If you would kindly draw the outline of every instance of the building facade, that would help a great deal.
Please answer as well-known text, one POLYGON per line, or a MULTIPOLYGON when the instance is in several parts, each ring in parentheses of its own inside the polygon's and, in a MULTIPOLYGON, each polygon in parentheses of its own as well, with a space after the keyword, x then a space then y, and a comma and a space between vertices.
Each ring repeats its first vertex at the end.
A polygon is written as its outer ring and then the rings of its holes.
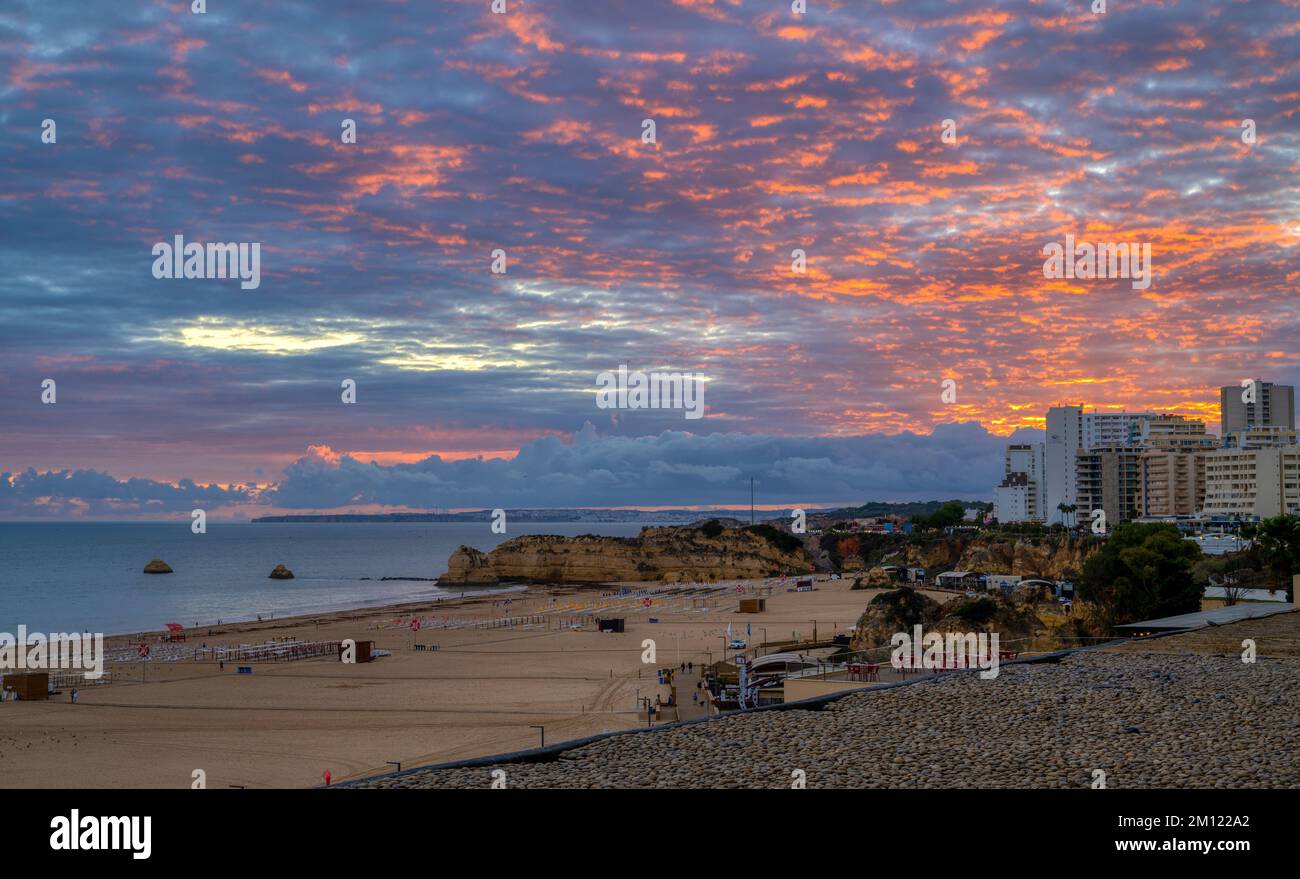
POLYGON ((1131 413, 1126 412, 1114 413, 1090 412, 1083 415, 1083 441, 1082 445, 1083 449, 1109 448, 1136 444, 1140 442, 1144 425, 1158 416, 1151 412, 1131 413))
POLYGON ((1219 439, 1207 433, 1204 422, 1174 415, 1158 415, 1143 423, 1141 433, 1142 452, 1139 459, 1138 511, 1140 516, 1160 518, 1195 515, 1203 508, 1205 496, 1205 461, 1203 453, 1219 446, 1219 439))
POLYGON ((1285 514, 1300 515, 1300 446, 1289 444, 1257 448, 1227 447, 1205 453, 1205 489, 1204 514, 1252 518, 1266 518, 1285 514))
POLYGON ((1057 406, 1049 408, 1046 418, 1046 437, 1044 463, 1044 510, 1045 520, 1050 523, 1062 522, 1062 514, 1058 508, 1062 504, 1074 504, 1077 496, 1076 475, 1076 455, 1084 446, 1083 406, 1057 406))
POLYGON ((1108 526, 1139 516, 1138 498, 1139 494, 1141 448, 1136 446, 1114 446, 1079 451, 1076 457, 1076 470, 1078 521, 1084 524, 1096 510, 1104 511, 1108 526))
POLYGON ((1226 437, 1232 433, 1255 427, 1280 427, 1290 429, 1295 429, 1295 403, 1293 386, 1274 384, 1257 378, 1254 382, 1254 402, 1247 402, 1248 389, 1240 386, 1221 386, 1221 436, 1226 437))
POLYGON ((994 516, 998 522, 1042 522, 1045 517, 1044 502, 1045 493, 1044 489, 1045 447, 1043 443, 1029 444, 1014 444, 1007 446, 1004 458, 1004 479, 994 492, 994 516))

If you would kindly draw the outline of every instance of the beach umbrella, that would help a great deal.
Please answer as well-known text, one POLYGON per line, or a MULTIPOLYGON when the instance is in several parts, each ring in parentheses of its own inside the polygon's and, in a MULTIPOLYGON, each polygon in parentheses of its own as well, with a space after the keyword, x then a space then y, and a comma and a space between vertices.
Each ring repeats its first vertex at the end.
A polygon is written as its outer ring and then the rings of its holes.
POLYGON ((171 622, 165 624, 166 628, 171 632, 175 632, 182 631, 184 627, 180 624, 171 622))

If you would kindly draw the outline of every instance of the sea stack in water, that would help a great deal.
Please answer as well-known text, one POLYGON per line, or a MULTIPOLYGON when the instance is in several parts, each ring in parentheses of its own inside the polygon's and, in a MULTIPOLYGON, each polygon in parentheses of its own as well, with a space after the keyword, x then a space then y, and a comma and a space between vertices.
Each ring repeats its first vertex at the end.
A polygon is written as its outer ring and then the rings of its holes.
POLYGON ((168 574, 174 572, 170 566, 160 559, 154 558, 144 567, 143 572, 147 574, 168 574))
POLYGON ((292 579, 294 578, 294 574, 282 564, 278 564, 269 575, 270 579, 285 580, 292 579))

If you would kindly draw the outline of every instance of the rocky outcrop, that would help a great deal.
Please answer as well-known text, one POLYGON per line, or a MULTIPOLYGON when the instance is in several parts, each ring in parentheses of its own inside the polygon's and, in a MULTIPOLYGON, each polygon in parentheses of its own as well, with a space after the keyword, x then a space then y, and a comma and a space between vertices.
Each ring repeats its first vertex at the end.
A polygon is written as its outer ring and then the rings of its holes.
POLYGON ((467 545, 460 545, 448 559, 448 571, 439 579, 440 583, 447 582, 461 584, 489 584, 498 582, 488 554, 467 545))
POLYGON ((278 564, 269 575, 269 579, 284 580, 294 579, 294 574, 284 564, 278 564))
POLYGON ((855 579, 852 588, 857 589, 875 589, 879 588, 890 589, 897 587, 897 582, 891 574, 880 567, 875 567, 866 572, 865 576, 860 576, 855 579))
POLYGON ((1022 643, 1039 636, 1046 628, 1035 612, 1033 603, 1020 603, 996 593, 971 599, 960 598, 941 604, 909 587, 876 595, 857 622, 850 646, 854 650, 866 650, 889 645, 892 637, 900 631, 911 635, 913 626, 920 625, 925 632, 946 633, 998 633, 1000 641, 1006 645, 1022 643))
POLYGON ((911 541, 889 559, 891 564, 988 573, 1019 575, 1027 578, 1060 579, 1074 579, 1079 576, 1085 560, 1101 544, 1091 539, 1069 536, 1024 537, 1012 536, 982 535, 974 538, 953 537, 911 541))
POLYGON ((913 626, 920 625, 929 630, 942 614, 942 606, 930 597, 910 588, 902 588, 875 596, 857 622, 850 646, 852 650, 865 650, 888 645, 893 635, 899 632, 911 633, 913 626))
POLYGON ((447 572, 439 581, 440 585, 480 585, 506 582, 599 583, 642 581, 672 582, 756 578, 807 572, 811 564, 796 540, 762 532, 762 525, 758 531, 731 527, 713 535, 698 527, 646 527, 637 538, 624 538, 587 535, 576 537, 533 535, 510 538, 487 554, 468 546, 460 546, 449 559, 447 572))
POLYGON ((154 558, 144 567, 143 572, 147 574, 166 574, 173 573, 173 569, 161 559, 154 558))

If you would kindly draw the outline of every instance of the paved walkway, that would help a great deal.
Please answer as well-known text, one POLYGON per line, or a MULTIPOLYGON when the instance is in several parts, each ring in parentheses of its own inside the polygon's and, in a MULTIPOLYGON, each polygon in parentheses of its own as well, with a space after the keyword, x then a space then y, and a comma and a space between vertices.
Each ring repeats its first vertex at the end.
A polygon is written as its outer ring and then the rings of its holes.
POLYGON ((700 679, 700 672, 698 668, 693 671, 676 671, 674 679, 678 704, 677 708, 678 720, 691 720, 708 716, 707 703, 702 700, 707 694, 706 690, 697 689, 697 684, 700 679), (691 698, 694 693, 699 693, 701 701, 696 702, 691 698))

